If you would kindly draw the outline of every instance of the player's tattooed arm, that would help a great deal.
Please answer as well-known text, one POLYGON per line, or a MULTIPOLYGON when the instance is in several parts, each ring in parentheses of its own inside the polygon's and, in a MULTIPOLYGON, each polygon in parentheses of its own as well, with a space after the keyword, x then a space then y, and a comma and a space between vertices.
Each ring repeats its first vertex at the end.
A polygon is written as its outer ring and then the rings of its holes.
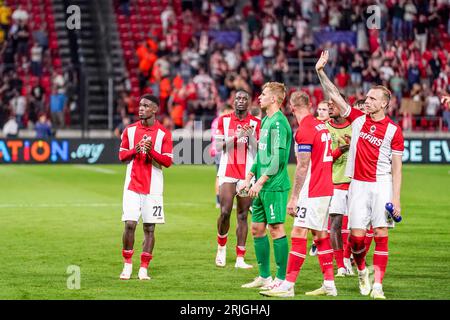
POLYGON ((318 77, 324 91, 325 95, 328 95, 333 102, 339 107, 341 114, 347 114, 350 107, 342 97, 339 90, 328 77, 325 72, 324 69, 328 61, 329 54, 327 50, 326 50, 321 53, 321 55, 315 66, 318 77))
POLYGON ((297 164, 295 172, 294 181, 291 197, 288 203, 287 207, 287 211, 291 216, 295 217, 296 213, 296 208, 300 192, 306 180, 309 165, 311 157, 311 152, 298 152, 297 155, 297 164))

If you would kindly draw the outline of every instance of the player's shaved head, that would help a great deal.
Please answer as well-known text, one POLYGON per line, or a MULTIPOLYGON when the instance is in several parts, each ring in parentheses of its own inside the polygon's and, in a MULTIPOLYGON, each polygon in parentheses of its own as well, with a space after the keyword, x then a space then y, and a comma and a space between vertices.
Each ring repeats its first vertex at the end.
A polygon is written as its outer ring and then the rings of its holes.
POLYGON ((286 96, 286 88, 284 84, 283 83, 275 82, 268 82, 263 85, 262 89, 268 91, 268 92, 276 97, 276 102, 280 105, 282 104, 286 96))
POLYGON ((302 91, 298 90, 300 91, 295 91, 291 94, 290 99, 290 103, 291 107, 298 108, 303 108, 310 107, 310 105, 311 105, 309 96, 306 92, 302 91))

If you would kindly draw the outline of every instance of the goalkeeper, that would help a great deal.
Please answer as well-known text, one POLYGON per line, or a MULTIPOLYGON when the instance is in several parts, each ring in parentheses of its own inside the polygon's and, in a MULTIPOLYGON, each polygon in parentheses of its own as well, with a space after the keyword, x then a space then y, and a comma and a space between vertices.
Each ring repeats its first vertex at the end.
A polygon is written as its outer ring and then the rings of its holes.
POLYGON ((288 121, 280 109, 286 95, 286 89, 283 83, 269 82, 264 85, 259 100, 262 109, 266 114, 262 121, 258 151, 255 162, 246 178, 245 184, 241 187, 248 191, 249 195, 254 198, 252 212, 252 232, 259 271, 259 275, 251 282, 243 285, 244 288, 260 288, 264 290, 270 290, 277 286, 285 279, 288 254, 288 243, 285 232, 284 226, 290 183, 287 168, 291 146, 292 131, 288 121), (272 280, 270 268, 270 247, 266 229, 267 224, 273 241, 275 260, 277 268, 276 278, 272 280), (257 178, 255 184, 250 187, 250 182, 253 177, 257 178))

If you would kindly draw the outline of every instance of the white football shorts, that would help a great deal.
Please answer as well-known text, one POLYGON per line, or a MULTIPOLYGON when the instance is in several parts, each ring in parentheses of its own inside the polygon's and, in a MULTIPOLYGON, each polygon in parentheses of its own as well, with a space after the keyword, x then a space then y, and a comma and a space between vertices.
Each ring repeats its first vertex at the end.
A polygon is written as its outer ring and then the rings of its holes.
POLYGON ((123 210, 122 221, 134 221, 138 222, 142 214, 142 222, 144 223, 161 224, 165 223, 163 200, 163 195, 141 194, 137 193, 133 191, 128 190, 124 190, 123 199, 123 210))
POLYGON ((234 178, 223 176, 218 176, 219 181, 218 179, 219 186, 220 186, 224 183, 236 183, 240 181, 240 179, 234 178))
POLYGON ((377 176, 377 182, 371 182, 352 180, 349 190, 349 199, 348 203, 349 209, 349 229, 370 229, 371 224, 373 228, 384 227, 393 228, 395 223, 388 215, 388 213, 385 209, 385 203, 392 201, 392 179, 391 175, 385 175, 381 176, 377 176))
POLYGON ((331 201, 329 209, 329 214, 349 215, 348 214, 348 190, 334 189, 334 193, 332 198, 331 201))
POLYGON ((294 220, 294 226, 299 227, 306 228, 319 231, 327 231, 328 227, 328 212, 331 199, 331 196, 310 198, 300 194, 300 197, 297 203, 296 211, 297 215, 294 220))

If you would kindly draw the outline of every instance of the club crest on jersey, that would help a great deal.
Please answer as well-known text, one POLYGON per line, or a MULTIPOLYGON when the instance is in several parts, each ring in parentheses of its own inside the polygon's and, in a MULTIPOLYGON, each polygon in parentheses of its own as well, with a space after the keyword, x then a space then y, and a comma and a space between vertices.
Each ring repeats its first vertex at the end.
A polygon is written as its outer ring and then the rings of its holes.
POLYGON ((370 133, 373 134, 375 132, 376 128, 375 124, 374 126, 373 124, 370 128, 370 133))

